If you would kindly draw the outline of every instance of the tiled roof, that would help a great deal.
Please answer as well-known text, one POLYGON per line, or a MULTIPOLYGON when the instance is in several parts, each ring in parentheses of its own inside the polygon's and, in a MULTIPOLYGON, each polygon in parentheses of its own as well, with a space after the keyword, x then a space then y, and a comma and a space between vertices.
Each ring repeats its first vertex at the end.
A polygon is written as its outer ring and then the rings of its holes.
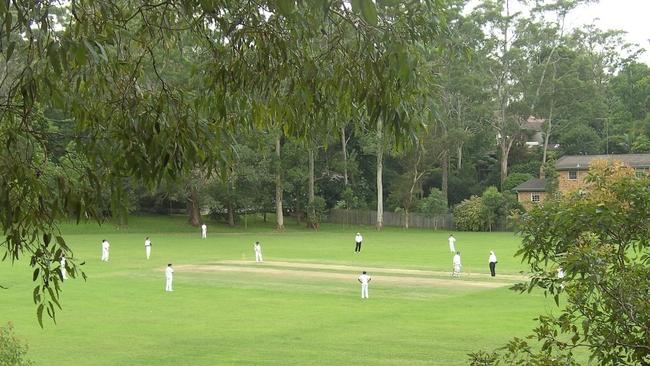
POLYGON ((545 179, 532 178, 527 181, 520 184, 512 190, 519 192, 544 192, 545 190, 546 183, 545 179))
POLYGON ((590 162, 594 160, 620 161, 633 168, 650 168, 650 154, 611 154, 609 155, 578 155, 564 156, 557 160, 555 164, 556 170, 588 170, 590 162))

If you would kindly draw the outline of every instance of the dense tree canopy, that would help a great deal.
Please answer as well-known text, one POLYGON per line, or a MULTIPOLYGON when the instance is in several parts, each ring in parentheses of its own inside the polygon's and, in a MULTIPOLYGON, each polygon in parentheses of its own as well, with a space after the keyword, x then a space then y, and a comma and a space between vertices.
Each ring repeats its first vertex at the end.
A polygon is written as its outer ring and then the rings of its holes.
MULTIPOLYGON (((70 250, 55 226, 57 221, 70 215, 101 220, 105 212, 101 209, 106 191, 110 192, 111 214, 124 217, 128 199, 125 187, 134 183, 152 189, 165 180, 173 180, 198 170, 209 176, 212 170, 226 171, 232 156, 232 133, 255 129, 269 129, 300 138, 333 125, 333 118, 323 118, 325 108, 333 106, 343 111, 363 110, 367 121, 382 120, 387 131, 403 139, 417 128, 414 110, 419 110, 429 78, 418 66, 421 48, 438 47, 445 21, 437 14, 442 4, 432 1, 401 3, 363 1, 327 1, 317 8, 300 1, 171 1, 84 1, 1 2, 0 4, 2 63, 0 126, 0 167, 4 173, 0 179, 0 210, 6 255, 14 261, 26 254, 35 268, 34 279, 41 279, 33 294, 40 320, 44 310, 53 318, 61 281, 51 263, 70 250), (73 122, 70 169, 64 169, 51 159, 48 139, 59 132, 50 128, 43 111, 52 111, 73 122)), ((75 277, 74 260, 70 259, 70 273, 75 277)))
POLYGON ((159 2, 110 0, 54 1, 33 2, 0 1, 0 216, 5 260, 29 259, 37 286, 33 294, 38 313, 53 316, 61 283, 53 263, 66 252, 71 276, 83 276, 56 224, 63 218, 102 220, 112 217, 125 224, 128 211, 187 212, 191 224, 199 226, 204 209, 233 226, 250 213, 276 212, 280 229, 283 214, 316 228, 325 208, 363 208, 404 212, 444 213, 452 206, 469 215, 464 227, 475 230, 501 227, 514 201, 508 190, 526 177, 538 176, 547 162, 563 154, 650 152, 650 67, 635 61, 640 48, 624 43, 621 32, 589 26, 567 30, 564 20, 588 0, 528 2, 530 12, 513 12, 514 0, 491 0, 473 4, 466 0, 389 1, 385 0, 324 1, 318 7, 307 1, 275 0, 168 0, 159 2), (528 149, 525 144, 532 132, 521 130, 530 115, 542 120, 542 146, 528 149), (487 207, 479 196, 488 191, 487 207))

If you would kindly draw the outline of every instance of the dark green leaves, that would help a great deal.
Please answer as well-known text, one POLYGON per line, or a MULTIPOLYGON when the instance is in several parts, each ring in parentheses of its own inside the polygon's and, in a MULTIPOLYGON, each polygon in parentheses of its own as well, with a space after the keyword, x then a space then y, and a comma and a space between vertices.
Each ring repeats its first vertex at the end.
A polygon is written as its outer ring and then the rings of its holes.
POLYGON ((371 0, 352 0, 351 3, 353 11, 360 14, 363 19, 369 24, 374 26, 378 25, 378 16, 376 7, 375 3, 371 0))

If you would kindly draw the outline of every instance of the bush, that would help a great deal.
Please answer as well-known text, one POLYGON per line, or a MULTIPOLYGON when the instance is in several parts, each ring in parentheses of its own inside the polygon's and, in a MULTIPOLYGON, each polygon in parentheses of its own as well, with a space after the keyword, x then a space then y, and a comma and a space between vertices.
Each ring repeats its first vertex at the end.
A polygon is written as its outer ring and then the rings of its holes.
POLYGON ((14 335, 14 331, 12 323, 10 322, 4 327, 0 327, 0 365, 5 366, 28 366, 33 363, 25 358, 28 349, 27 345, 23 343, 14 335))
POLYGON ((485 229, 487 225, 487 220, 485 216, 485 212, 482 200, 482 198, 475 196, 471 196, 470 198, 463 201, 454 208, 454 217, 456 228, 457 230, 466 231, 480 231, 485 229))
POLYGON ((442 214, 447 213, 448 209, 447 202, 444 198, 441 191, 436 188, 432 188, 429 194, 426 198, 422 199, 418 206, 418 211, 426 215, 427 217, 431 217, 442 214))
POLYGON ((533 177, 534 176, 528 173, 513 173, 509 175, 508 176, 503 185, 503 191, 510 191, 515 187, 518 185, 527 181, 533 177))

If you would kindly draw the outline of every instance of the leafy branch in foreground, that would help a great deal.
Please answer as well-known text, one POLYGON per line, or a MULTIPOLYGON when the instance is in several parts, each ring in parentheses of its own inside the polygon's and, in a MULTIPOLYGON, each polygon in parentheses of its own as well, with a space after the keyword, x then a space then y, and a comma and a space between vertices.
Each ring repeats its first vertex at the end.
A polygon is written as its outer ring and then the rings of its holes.
POLYGON ((598 161, 593 162, 587 179, 588 188, 544 203, 524 216, 521 231, 523 242, 518 254, 530 267, 532 275, 530 282, 516 286, 517 291, 529 292, 536 288, 543 290, 546 295, 552 296, 559 307, 559 315, 544 315, 537 318, 538 324, 529 338, 537 341, 530 343, 521 339, 515 339, 502 349, 503 353, 492 359, 484 352, 470 354, 471 363, 489 365, 576 365, 576 350, 583 349, 598 365, 647 365, 650 361, 650 260, 650 226, 648 222, 650 215, 650 180, 647 175, 637 176, 634 170, 621 164, 598 161), (557 276, 558 268, 565 276, 557 276))

